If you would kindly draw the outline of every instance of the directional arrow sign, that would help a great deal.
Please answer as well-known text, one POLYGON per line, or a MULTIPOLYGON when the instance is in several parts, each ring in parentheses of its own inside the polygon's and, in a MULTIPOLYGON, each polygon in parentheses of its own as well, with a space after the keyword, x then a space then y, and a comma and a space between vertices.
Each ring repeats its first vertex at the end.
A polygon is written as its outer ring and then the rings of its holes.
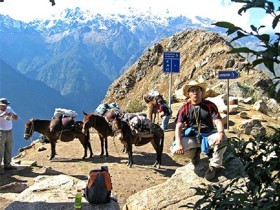
POLYGON ((180 53, 178 52, 164 52, 163 70, 164 73, 178 73, 180 70, 180 53))
POLYGON ((235 79, 239 77, 239 73, 236 71, 219 71, 218 74, 218 79, 235 79))

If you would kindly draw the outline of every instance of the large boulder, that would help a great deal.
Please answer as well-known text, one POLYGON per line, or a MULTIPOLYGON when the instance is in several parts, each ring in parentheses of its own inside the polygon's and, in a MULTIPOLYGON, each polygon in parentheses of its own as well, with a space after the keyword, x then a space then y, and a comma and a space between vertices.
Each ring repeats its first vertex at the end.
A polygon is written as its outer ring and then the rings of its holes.
POLYGON ((204 178, 204 174, 208 167, 208 158, 203 158, 196 167, 190 163, 182 167, 178 168, 171 178, 166 181, 166 182, 148 189, 139 192, 133 195, 127 199, 127 203, 123 206, 123 210, 135 210, 158 209, 179 209, 185 207, 182 209, 188 209, 185 205, 189 203, 194 203, 201 197, 195 194, 195 187, 202 187, 202 184, 213 184, 213 182, 224 185, 230 182, 232 178, 233 173, 240 164, 238 160, 233 161, 230 167, 227 167, 226 170, 222 169, 217 173, 217 178, 209 182, 204 178))
MULTIPOLYGON (((53 209, 74 210, 74 201, 75 195, 77 188, 82 189, 86 186, 86 182, 73 177, 61 174, 61 175, 48 176, 46 175, 38 176, 34 178, 35 183, 30 187, 21 192, 7 208, 4 209, 9 210, 31 210, 48 210, 53 209)), ((112 199, 109 203, 106 204, 92 205, 87 202, 83 196, 82 201, 82 209, 85 210, 89 209, 92 210, 103 210, 112 209, 116 210, 120 208, 117 202, 112 199)))

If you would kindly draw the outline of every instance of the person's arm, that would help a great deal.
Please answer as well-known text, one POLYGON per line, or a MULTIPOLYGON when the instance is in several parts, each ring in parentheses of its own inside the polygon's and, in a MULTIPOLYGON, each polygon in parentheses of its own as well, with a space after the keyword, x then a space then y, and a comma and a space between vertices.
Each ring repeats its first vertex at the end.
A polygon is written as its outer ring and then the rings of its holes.
POLYGON ((9 112, 11 113, 6 113, 6 115, 12 117, 13 120, 17 120, 18 118, 18 116, 13 112, 9 112))
POLYGON ((9 107, 7 114, 8 116, 12 117, 13 120, 17 120, 18 118, 17 114, 15 113, 13 109, 9 107))
POLYGON ((183 154, 184 152, 182 143, 181 138, 181 134, 183 126, 184 128, 184 123, 179 122, 176 124, 175 131, 175 140, 176 144, 177 148, 176 146, 177 149, 175 153, 178 154, 183 154))
POLYGON ((13 120, 17 120, 18 118, 18 117, 15 113, 11 113, 11 115, 13 119, 13 120))
POLYGON ((217 139, 216 140, 215 144, 218 145, 223 141, 223 138, 225 134, 224 131, 224 127, 223 123, 221 119, 217 119, 214 121, 217 129, 218 135, 217 139))

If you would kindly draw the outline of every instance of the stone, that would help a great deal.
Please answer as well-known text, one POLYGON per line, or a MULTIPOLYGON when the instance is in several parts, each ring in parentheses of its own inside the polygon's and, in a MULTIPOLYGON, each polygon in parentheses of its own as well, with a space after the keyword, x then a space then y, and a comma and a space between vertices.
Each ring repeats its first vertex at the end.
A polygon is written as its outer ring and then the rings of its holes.
MULTIPOLYGON (((14 197, 15 200, 5 209, 8 210, 29 209, 36 210, 47 210, 54 209, 73 210, 74 200, 75 195, 77 188, 82 189, 86 186, 86 182, 73 177, 61 174, 62 175, 50 176, 42 175, 34 178, 34 184, 20 193, 17 197, 14 197)), ((109 203, 96 205, 92 205, 86 201, 84 197, 82 199, 82 210, 92 210, 121 209, 116 201, 112 199, 109 203)))
POLYGON ((265 114, 268 114, 268 108, 266 104, 263 100, 258 100, 253 106, 255 110, 259 111, 265 114))
MULTIPOLYGON (((123 206, 123 210, 130 210, 163 209, 179 209, 183 206, 189 203, 195 203, 202 196, 195 195, 195 191, 194 187, 204 187, 200 184, 212 184, 203 177, 208 167, 208 158, 205 158, 200 161, 198 165, 194 167, 193 164, 189 163, 186 165, 177 169, 170 179, 169 178, 166 182, 150 188, 136 193, 127 199, 127 203, 123 206)), ((218 172, 214 180, 216 185, 220 184, 223 185, 229 183, 235 170, 240 166, 240 161, 236 159, 231 162, 232 163, 226 170, 222 170, 218 172)))
POLYGON ((248 119, 248 115, 247 112, 243 111, 241 111, 241 112, 237 114, 237 115, 243 119, 248 119))

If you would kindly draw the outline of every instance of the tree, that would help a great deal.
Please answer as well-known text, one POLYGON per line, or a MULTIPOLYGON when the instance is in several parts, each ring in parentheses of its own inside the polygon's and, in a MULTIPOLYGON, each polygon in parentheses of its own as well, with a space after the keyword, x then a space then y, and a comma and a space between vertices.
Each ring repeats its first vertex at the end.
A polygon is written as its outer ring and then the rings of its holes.
MULTIPOLYGON (((231 42, 242 38, 250 36, 258 39, 262 50, 254 50, 247 47, 233 48, 232 53, 248 53, 257 57, 252 63, 254 67, 263 63, 267 69, 272 73, 274 77, 273 79, 274 83, 268 91, 271 92, 275 90, 278 85, 280 85, 280 78, 275 71, 277 67, 280 63, 280 48, 279 44, 280 40, 280 33, 276 31, 276 28, 279 23, 280 18, 280 14, 276 13, 280 11, 280 7, 275 9, 274 3, 270 1, 264 0, 230 0, 233 2, 239 3, 243 3, 242 9, 239 9, 238 14, 241 15, 247 11, 251 9, 257 8, 265 10, 266 13, 273 16, 272 27, 274 31, 272 34, 262 33, 261 34, 261 30, 267 26, 263 26, 265 25, 257 26, 251 25, 251 31, 247 32, 247 31, 229 22, 218 22, 213 25, 227 29, 227 36, 233 36, 231 42)), ((279 90, 275 97, 278 102, 280 101, 280 92, 279 90)))

